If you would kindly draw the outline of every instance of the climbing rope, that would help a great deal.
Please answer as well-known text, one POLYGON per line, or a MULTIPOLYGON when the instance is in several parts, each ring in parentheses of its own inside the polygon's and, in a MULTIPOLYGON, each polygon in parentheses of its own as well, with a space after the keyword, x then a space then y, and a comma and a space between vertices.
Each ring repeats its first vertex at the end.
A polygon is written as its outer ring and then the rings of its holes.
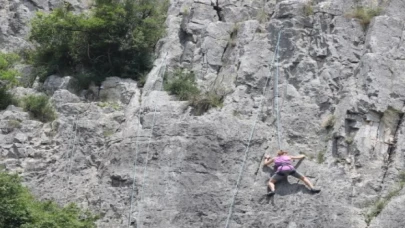
MULTIPOLYGON (((279 56, 279 51, 278 47, 275 54, 275 58, 276 72, 274 82, 274 93, 275 93, 274 97, 275 101, 276 117, 276 121, 277 125, 276 130, 277 128, 277 133, 278 149, 280 150, 282 147, 281 141, 280 126, 281 128, 280 122, 280 118, 279 101, 278 96, 279 98, 278 84, 279 86, 279 60, 278 62, 279 56)), ((279 35, 278 40, 280 37, 280 33, 279 31, 279 35)))
MULTIPOLYGON (((258 119, 260 112, 257 113, 257 114, 252 128, 250 134, 245 151, 242 166, 240 170, 235 189, 231 202, 231 204, 226 222, 225 228, 229 228, 229 223, 232 216, 235 200, 239 190, 240 183, 245 166, 247 160, 250 144, 251 141, 253 136, 256 125, 257 125, 258 119)), ((275 53, 273 57, 272 64, 269 69, 270 69, 270 74, 268 77, 264 86, 262 95, 265 95, 271 75, 271 69, 275 62, 276 56, 278 55, 279 43, 281 35, 281 30, 278 34, 278 36, 277 43, 275 53)), ((262 110, 261 109, 263 103, 264 97, 262 97, 258 110, 262 110)), ((278 70, 277 73, 278 75, 278 70)))
MULTIPOLYGON (((147 175, 147 169, 150 145, 154 127, 155 125, 157 106, 157 102, 155 102, 154 107, 151 130, 149 136, 146 153, 145 162, 143 170, 143 174, 142 185, 140 193, 141 196, 140 203, 143 199, 145 182, 147 175)), ((136 177, 135 179, 136 171, 136 163, 138 152, 139 138, 141 125, 140 116, 139 114, 139 124, 137 132, 135 151, 135 158, 133 172, 133 183, 131 193, 130 212, 129 210, 128 227, 132 226, 131 225, 132 221, 131 217, 132 217, 134 193, 134 191, 136 184, 135 185, 136 177)), ((163 86, 163 81, 166 68, 166 66, 163 66, 159 72, 160 77, 162 81, 159 91, 162 90, 163 86)), ((140 220, 142 213, 142 208, 138 202, 138 216, 137 225, 136 227, 141 227, 138 223, 141 225, 140 220)), ((162 60, 162 65, 166 60, 167 56, 167 52, 165 56, 162 60)))
MULTIPOLYGON (((73 136, 72 136, 69 144, 68 145, 68 149, 67 147, 68 152, 66 155, 68 159, 68 164, 64 169, 64 173, 67 173, 68 175, 67 180, 69 183, 70 177, 69 172, 68 172, 71 161, 73 150, 73 149, 75 145, 77 133, 77 127, 78 115, 76 115, 74 119, 72 128, 73 136)), ((65 196, 67 195, 66 192, 69 186, 67 186, 64 190, 64 194, 61 194, 61 196, 65 196)))
POLYGON ((66 171, 68 176, 67 179, 67 185, 65 189, 64 188, 64 193, 63 195, 67 197, 67 192, 70 186, 71 173, 73 165, 72 159, 73 161, 75 153, 75 151, 77 144, 76 144, 78 132, 78 128, 77 123, 79 119, 79 116, 85 113, 89 110, 91 103, 91 101, 88 105, 86 110, 85 110, 81 113, 76 115, 75 118, 73 125, 72 131, 74 132, 74 136, 72 141, 71 139, 68 149, 69 151, 67 155, 69 160, 68 159, 68 164, 69 165, 65 166, 64 172, 66 173, 66 171), (70 148, 72 149, 69 150, 69 147, 70 148))

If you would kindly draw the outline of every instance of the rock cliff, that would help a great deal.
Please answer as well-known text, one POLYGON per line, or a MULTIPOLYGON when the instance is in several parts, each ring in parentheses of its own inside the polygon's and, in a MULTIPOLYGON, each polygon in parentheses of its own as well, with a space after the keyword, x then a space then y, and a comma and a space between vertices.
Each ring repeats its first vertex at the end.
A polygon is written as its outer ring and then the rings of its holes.
MULTIPOLYGON (((224 227, 231 210, 229 227, 289 227, 356 227, 405 227, 405 192, 403 188, 405 164, 405 124, 403 120, 405 109, 405 54, 404 1, 313 0, 171 0, 167 21, 167 34, 157 45, 157 59, 143 89, 139 89, 136 82, 112 77, 107 79, 100 93, 93 87, 94 94, 105 98, 107 102, 89 101, 72 93, 65 82, 70 79, 48 81, 46 92, 50 94, 58 113, 57 120, 46 124, 33 120, 21 109, 11 106, 0 114, 0 163, 6 170, 21 173, 27 185, 41 199, 56 199, 61 204, 72 201, 101 214, 97 227, 128 227, 129 215, 132 227, 164 227, 168 228, 209 227, 224 227), (206 91, 221 91, 226 94, 223 107, 213 109, 201 116, 194 116, 187 104, 161 90, 162 71, 171 72, 183 67, 194 72, 200 87, 206 91), (307 157, 297 168, 323 191, 313 196, 302 183, 291 177, 277 186, 276 195, 270 199, 264 197, 270 169, 261 165, 264 153, 275 154, 278 145, 276 100, 280 105, 279 131, 281 146, 292 154, 304 153, 307 157), (349 15, 358 6, 381 8, 382 12, 366 27, 349 15), (239 186, 235 186, 243 165, 248 142, 250 146, 239 186), (278 61, 273 64, 279 33, 280 37, 278 61), (251 142, 249 137, 257 117, 257 123, 251 142), (278 65, 279 84, 273 79, 278 65), (268 90, 262 93, 269 77, 268 90), (236 188, 238 192, 232 203, 236 188)), ((28 28, 25 24, 35 9, 50 10, 55 3, 51 1, 3 1, 0 8, 2 25, 0 36, 1 49, 12 50, 23 45, 28 28)), ((19 95, 37 92, 30 89, 16 88, 14 92, 19 95)), ((77 10, 87 8, 89 3, 76 3, 77 10)))

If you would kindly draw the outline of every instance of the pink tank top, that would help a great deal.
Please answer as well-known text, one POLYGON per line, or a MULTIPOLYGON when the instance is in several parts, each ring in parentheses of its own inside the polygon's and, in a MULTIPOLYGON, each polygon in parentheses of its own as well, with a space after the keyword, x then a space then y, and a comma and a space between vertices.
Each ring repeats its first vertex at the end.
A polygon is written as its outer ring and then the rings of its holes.
POLYGON ((289 156, 283 155, 281 156, 277 156, 275 159, 275 163, 274 168, 275 168, 277 172, 285 171, 289 171, 294 170, 294 168, 292 164, 291 165, 291 160, 289 156))

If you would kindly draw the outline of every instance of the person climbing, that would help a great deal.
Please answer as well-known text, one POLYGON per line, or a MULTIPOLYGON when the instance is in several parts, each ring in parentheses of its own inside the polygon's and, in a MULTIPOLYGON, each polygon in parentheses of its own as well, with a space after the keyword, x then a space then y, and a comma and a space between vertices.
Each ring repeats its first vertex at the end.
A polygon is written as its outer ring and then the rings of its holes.
POLYGON ((289 156, 287 151, 279 150, 276 157, 272 158, 267 154, 265 157, 264 165, 268 165, 274 162, 275 163, 274 167, 275 173, 270 179, 268 183, 268 186, 270 190, 267 194, 269 196, 273 196, 275 193, 275 183, 281 180, 286 176, 290 175, 301 180, 305 183, 312 193, 319 193, 321 189, 315 189, 309 179, 304 176, 297 171, 295 169, 291 162, 292 160, 301 159, 305 157, 305 155, 289 156))

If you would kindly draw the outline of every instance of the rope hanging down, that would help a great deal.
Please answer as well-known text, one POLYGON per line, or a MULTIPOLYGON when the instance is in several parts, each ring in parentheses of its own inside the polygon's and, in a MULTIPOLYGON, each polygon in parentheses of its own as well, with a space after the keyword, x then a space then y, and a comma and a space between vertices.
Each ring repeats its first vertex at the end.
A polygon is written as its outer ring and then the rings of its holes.
MULTIPOLYGON (((276 61, 275 66, 276 64, 276 71, 274 83, 274 94, 276 114, 276 122, 277 128, 276 126, 277 132, 278 147, 279 151, 282 147, 281 140, 280 128, 281 128, 280 121, 279 98, 278 100, 279 95, 278 87, 279 83, 279 60, 278 62, 279 56, 279 48, 277 48, 275 55, 276 61)), ((282 32, 279 32, 279 39, 280 37, 280 33, 282 32)))
MULTIPOLYGON (((232 199, 231 204, 226 222, 225 228, 229 228, 229 223, 232 216, 235 200, 239 190, 239 187, 242 176, 244 170, 248 155, 251 140, 253 136, 254 131, 258 121, 258 119, 260 112, 258 112, 255 119, 253 126, 251 130, 248 142, 245 150, 244 159, 239 174, 232 199)), ((262 97, 258 110, 261 110, 262 104, 263 104, 264 96, 266 92, 270 78, 271 78, 271 69, 274 64, 276 57, 278 53, 280 37, 281 37, 281 30, 278 34, 278 36, 277 43, 275 52, 270 69, 270 74, 266 81, 265 85, 263 89, 262 97)))
POLYGON ((73 164, 72 160, 74 160, 76 148, 77 148, 77 143, 78 136, 77 138, 78 132, 78 126, 79 116, 82 115, 88 111, 90 107, 91 103, 91 101, 88 105, 86 110, 85 110, 81 113, 76 115, 74 120, 73 123, 72 131, 74 135, 72 140, 70 142, 68 147, 68 151, 67 155, 68 159, 68 164, 65 166, 64 171, 68 175, 67 178, 67 185, 63 191, 65 193, 63 194, 67 200, 68 196, 67 192, 70 187, 71 174, 72 170, 73 164))
MULTIPOLYGON (((147 169, 150 145, 156 118, 157 106, 157 102, 155 102, 151 128, 147 145, 145 160, 142 183, 143 183, 140 193, 141 197, 141 199, 138 204, 138 214, 137 226, 135 227, 142 227, 138 223, 141 225, 140 220, 142 213, 140 203, 143 199, 145 182, 147 174, 147 169)), ((138 152, 139 137, 141 125, 140 122, 140 114, 139 117, 139 124, 137 132, 136 142, 135 149, 135 158, 133 172, 133 183, 131 193, 130 212, 129 210, 128 227, 130 227, 132 222, 131 216, 132 218, 134 192, 136 177, 135 179, 136 169, 136 163, 138 152)), ((166 68, 166 65, 164 65, 159 72, 160 77, 162 81, 160 86, 159 91, 162 90, 163 86, 163 81, 166 68)), ((165 62, 167 56, 167 52, 166 54, 162 61, 162 66, 165 62)))

